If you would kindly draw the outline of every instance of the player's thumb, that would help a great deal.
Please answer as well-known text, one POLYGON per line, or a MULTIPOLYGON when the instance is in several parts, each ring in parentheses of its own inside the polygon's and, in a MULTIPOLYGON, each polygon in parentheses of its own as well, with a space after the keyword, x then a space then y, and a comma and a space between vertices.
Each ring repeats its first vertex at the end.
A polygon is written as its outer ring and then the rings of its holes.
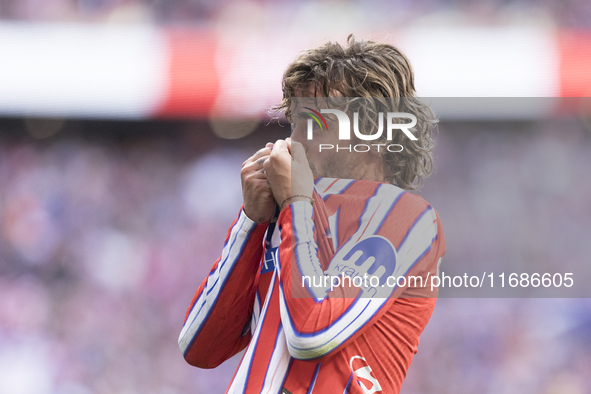
POLYGON ((294 159, 298 162, 304 162, 307 160, 305 150, 302 144, 293 140, 294 139, 290 139, 291 150, 291 154, 294 159))

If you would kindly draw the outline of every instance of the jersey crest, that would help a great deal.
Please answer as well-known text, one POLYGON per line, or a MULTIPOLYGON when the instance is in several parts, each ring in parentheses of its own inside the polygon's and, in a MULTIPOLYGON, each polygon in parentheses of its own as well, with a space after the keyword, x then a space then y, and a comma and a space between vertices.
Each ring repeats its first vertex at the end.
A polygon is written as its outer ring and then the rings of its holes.
POLYGON ((275 248, 270 248, 265 251, 263 264, 261 268, 261 274, 272 272, 275 268, 276 250, 277 252, 278 247, 273 247, 275 248))

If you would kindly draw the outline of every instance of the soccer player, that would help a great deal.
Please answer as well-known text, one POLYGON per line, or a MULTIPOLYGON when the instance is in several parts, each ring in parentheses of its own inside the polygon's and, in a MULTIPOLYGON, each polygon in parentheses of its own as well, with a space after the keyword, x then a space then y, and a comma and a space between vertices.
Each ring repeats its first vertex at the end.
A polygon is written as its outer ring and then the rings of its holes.
POLYGON ((432 171, 433 113, 416 98, 413 73, 408 59, 394 46, 368 41, 356 41, 351 35, 345 48, 334 42, 302 53, 286 70, 283 80, 283 100, 280 107, 292 124, 292 138, 269 143, 242 164, 243 207, 228 232, 221 256, 197 290, 187 312, 178 342, 187 362, 200 368, 214 368, 246 347, 242 360, 226 392, 230 393, 340 393, 398 393, 417 348, 420 335, 432 314, 437 291, 429 288, 429 277, 435 276, 446 248, 439 214, 420 196, 410 193, 432 171), (353 119, 355 133, 345 140, 341 131, 343 113, 353 119), (411 113, 416 122, 406 129, 395 121, 411 113))

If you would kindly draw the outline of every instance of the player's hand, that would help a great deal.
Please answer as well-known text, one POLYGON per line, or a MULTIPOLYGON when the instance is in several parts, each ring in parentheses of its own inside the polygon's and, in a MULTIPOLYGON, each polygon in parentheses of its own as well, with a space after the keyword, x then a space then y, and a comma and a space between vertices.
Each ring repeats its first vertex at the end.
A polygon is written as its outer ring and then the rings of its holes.
POLYGON ((241 178, 243 198, 243 209, 246 215, 252 220, 258 223, 263 223, 267 222, 272 218, 275 208, 275 200, 264 170, 263 163, 268 160, 273 147, 273 143, 268 143, 265 147, 257 152, 243 163, 241 171, 241 178))
MULTIPOLYGON (((271 186, 272 192, 278 204, 281 204, 289 198, 293 196, 303 196, 312 197, 313 189, 314 185, 312 172, 308 163, 303 146, 299 143, 289 138, 285 140, 278 140, 275 144, 269 158, 264 164, 265 172, 271 186)), ((308 200, 306 197, 294 197, 290 202, 300 199, 308 200)), ((281 210, 286 206, 280 206, 281 210)))

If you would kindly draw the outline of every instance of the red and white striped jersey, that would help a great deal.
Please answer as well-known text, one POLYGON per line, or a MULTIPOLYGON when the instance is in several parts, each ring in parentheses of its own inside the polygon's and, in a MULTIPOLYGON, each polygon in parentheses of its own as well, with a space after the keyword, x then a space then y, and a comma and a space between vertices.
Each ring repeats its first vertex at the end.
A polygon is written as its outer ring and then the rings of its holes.
POLYGON ((316 178, 313 207, 308 201, 297 201, 281 212, 269 246, 263 245, 268 226, 252 222, 242 211, 230 229, 221 255, 197 291, 188 310, 179 340, 180 347, 187 361, 198 367, 213 368, 245 348, 245 352, 226 393, 322 393, 398 393, 418 344, 418 340, 433 311, 437 292, 430 289, 429 276, 437 275, 438 265, 446 249, 441 222, 437 213, 422 197, 404 191, 393 185, 370 181, 316 178), (335 277, 359 278, 343 285, 336 283, 335 277), (360 284, 363 276, 375 276, 371 284, 360 284))

